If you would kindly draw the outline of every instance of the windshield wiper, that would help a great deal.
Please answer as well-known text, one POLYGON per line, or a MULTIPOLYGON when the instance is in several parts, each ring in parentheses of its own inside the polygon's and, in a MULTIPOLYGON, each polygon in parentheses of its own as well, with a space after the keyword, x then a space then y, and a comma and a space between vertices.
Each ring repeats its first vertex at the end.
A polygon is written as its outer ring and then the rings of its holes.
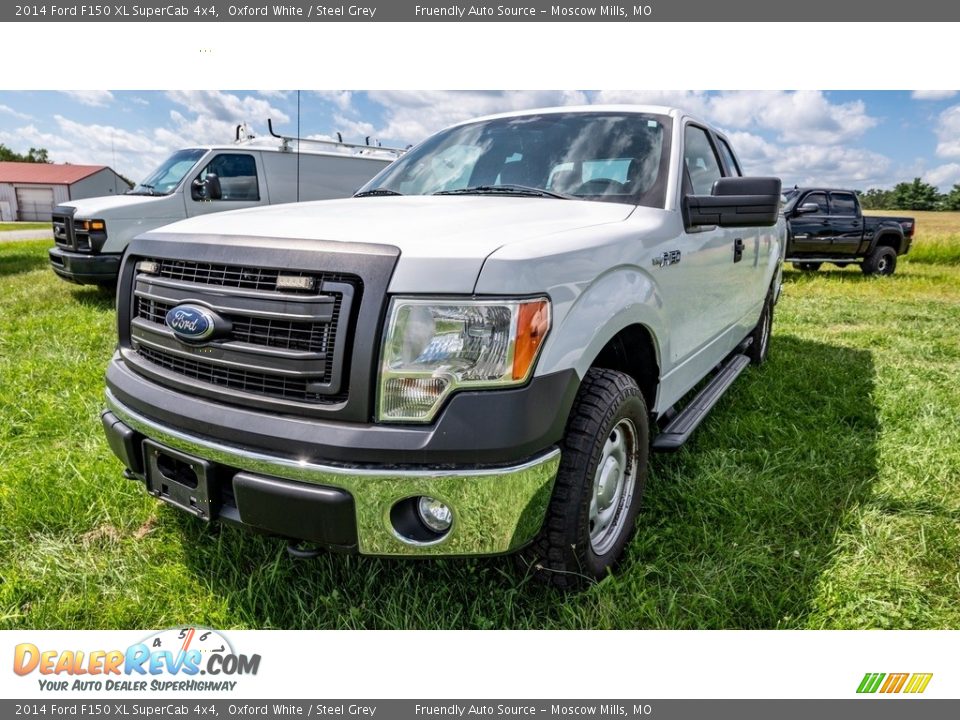
POLYGON ((543 197, 561 199, 572 199, 572 196, 544 189, 514 184, 505 185, 480 185, 471 187, 434 192, 434 195, 466 195, 499 194, 529 197, 543 197))
POLYGON ((132 195, 145 195, 152 196, 161 195, 155 189, 153 185, 141 183, 126 193, 132 195), (141 188, 146 191, 139 190, 141 188))
POLYGON ((376 188, 373 189, 356 193, 353 197, 358 198, 363 197, 386 196, 401 196, 403 193, 384 188, 376 188))

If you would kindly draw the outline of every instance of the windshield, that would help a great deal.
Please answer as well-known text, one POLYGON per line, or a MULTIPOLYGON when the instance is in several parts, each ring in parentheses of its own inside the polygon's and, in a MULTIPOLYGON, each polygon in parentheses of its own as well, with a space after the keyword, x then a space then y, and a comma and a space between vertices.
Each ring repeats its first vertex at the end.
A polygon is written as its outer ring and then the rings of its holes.
POLYGON ((488 120, 455 127, 437 133, 388 167, 357 193, 369 195, 487 194, 541 195, 664 207, 670 153, 671 121, 667 116, 627 113, 580 112, 530 115, 488 120))
POLYGON ((128 194, 141 195, 167 195, 174 191, 188 171, 195 165, 198 160, 206 154, 206 150, 200 149, 184 149, 174 153, 168 158, 155 170, 131 190, 128 194))

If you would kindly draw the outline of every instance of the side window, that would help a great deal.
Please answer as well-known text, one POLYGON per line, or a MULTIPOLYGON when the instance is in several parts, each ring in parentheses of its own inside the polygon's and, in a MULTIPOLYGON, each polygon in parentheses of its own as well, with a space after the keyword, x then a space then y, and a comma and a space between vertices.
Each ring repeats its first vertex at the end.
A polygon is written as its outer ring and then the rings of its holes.
POLYGON ((692 185, 693 195, 710 195, 714 183, 723 176, 718 159, 707 134, 703 129, 692 125, 687 125, 684 132, 684 162, 692 185))
POLYGON ((826 194, 821 192, 809 193, 803 200, 801 204, 805 205, 808 204, 813 204, 817 205, 819 209, 815 214, 822 215, 828 215, 828 207, 826 194))
POLYGON ((222 194, 222 201, 257 201, 260 199, 255 157, 249 154, 220 154, 212 159, 198 176, 200 180, 204 180, 210 174, 215 174, 219 178, 222 194))
POLYGON ((830 197, 831 209, 831 213, 838 216, 846 216, 851 217, 856 215, 856 204, 854 196, 848 193, 831 193, 830 197))
POLYGON ((721 155, 727 168, 728 168, 730 176, 742 176, 741 170, 727 142, 722 138, 717 138, 721 155))

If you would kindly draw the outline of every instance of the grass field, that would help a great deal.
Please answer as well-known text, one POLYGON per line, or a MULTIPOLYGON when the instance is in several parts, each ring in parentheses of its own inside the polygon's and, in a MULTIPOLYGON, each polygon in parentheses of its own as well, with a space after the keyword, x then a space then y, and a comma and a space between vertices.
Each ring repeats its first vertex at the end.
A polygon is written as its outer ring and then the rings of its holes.
POLYGON ((0 628, 158 628, 183 623, 238 628, 960 628, 960 263, 931 261, 928 246, 960 253, 960 216, 938 232, 923 218, 915 251, 890 278, 866 278, 855 268, 806 274, 787 272, 769 364, 745 373, 685 449, 673 456, 655 456, 638 531, 620 573, 573 597, 534 587, 502 560, 399 561, 330 556, 307 562, 289 560, 282 543, 226 528, 217 533, 147 497, 139 486, 123 479, 99 427, 103 370, 116 338, 110 299, 93 289, 73 287, 54 278, 46 265, 46 242, 0 244, 0 628))
POLYGON ((42 229, 51 229, 51 224, 48 222, 43 223, 39 222, 0 222, 0 232, 21 230, 42 229))

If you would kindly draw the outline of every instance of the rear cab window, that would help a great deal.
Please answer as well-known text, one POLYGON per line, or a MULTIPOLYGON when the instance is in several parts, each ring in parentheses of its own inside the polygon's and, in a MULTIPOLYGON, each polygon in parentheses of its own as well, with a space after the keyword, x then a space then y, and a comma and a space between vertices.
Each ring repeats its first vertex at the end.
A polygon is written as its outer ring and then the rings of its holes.
POLYGON ((839 216, 852 217, 856 216, 857 212, 857 204, 854 195, 850 193, 841 193, 835 192, 830 194, 830 200, 831 214, 839 216))

